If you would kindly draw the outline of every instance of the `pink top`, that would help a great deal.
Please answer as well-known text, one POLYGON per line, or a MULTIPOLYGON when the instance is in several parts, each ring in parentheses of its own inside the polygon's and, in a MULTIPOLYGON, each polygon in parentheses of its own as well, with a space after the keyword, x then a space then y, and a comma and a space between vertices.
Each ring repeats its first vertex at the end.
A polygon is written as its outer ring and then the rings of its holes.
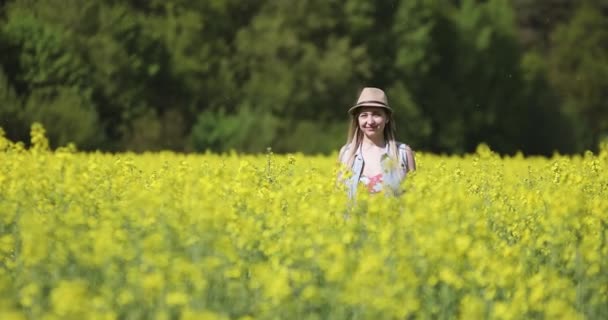
POLYGON ((369 193, 374 193, 378 192, 382 190, 382 180, 383 176, 382 173, 377 174, 377 175, 370 177, 364 176, 366 175, 361 175, 360 180, 367 188, 369 193))

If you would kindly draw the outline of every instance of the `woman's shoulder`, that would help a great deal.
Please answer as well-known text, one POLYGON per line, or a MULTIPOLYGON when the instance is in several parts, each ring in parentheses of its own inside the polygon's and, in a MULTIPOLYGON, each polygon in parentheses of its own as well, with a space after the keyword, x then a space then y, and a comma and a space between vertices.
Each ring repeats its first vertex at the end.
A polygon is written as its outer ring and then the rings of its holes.
POLYGON ((338 158, 340 162, 345 162, 345 156, 347 153, 347 151, 351 149, 352 145, 352 143, 349 143, 344 145, 339 149, 338 158))
POLYGON ((344 148, 346 150, 351 148, 352 147, 356 147, 356 142, 352 141, 352 142, 347 143, 341 146, 343 147, 340 148, 344 148))
POLYGON ((352 148, 352 143, 347 143, 349 144, 345 144, 339 149, 339 153, 340 155, 344 154, 344 153, 352 148))
POLYGON ((409 152, 413 152, 413 149, 407 144, 402 142, 396 141, 396 144, 398 148, 400 151, 409 152))
POLYGON ((415 153, 409 145, 405 143, 399 142, 397 142, 398 147, 399 151, 399 156, 403 164, 407 169, 407 171, 414 170, 416 169, 415 153))

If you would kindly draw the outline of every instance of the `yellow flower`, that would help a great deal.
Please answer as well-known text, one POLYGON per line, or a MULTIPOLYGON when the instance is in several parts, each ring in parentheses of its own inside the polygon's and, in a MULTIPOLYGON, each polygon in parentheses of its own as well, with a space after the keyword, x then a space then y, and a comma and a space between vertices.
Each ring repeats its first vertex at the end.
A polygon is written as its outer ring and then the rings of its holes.
POLYGON ((25 315, 20 311, 14 310, 0 310, 0 319, 7 320, 25 320, 27 319, 25 315))
POLYGON ((352 203, 342 188, 336 186, 336 156, 179 154, 171 152, 102 154, 86 153, 68 148, 51 151, 41 126, 32 126, 32 148, 0 138, 0 298, 1 317, 53 319, 180 318, 189 319, 342 317, 379 318, 463 318, 522 319, 531 315, 549 318, 582 318, 608 305, 602 258, 608 255, 605 239, 605 214, 608 210, 606 150, 597 155, 538 157, 500 156, 482 144, 474 154, 456 157, 417 153, 418 170, 404 181, 405 195, 388 198, 363 193, 352 203))
POLYGON ((486 306, 485 302, 480 298, 475 296, 469 295, 465 295, 462 299, 460 303, 460 310, 459 319, 481 319, 486 317, 485 313, 486 311, 486 306))
POLYGON ((52 290, 50 297, 51 302, 54 313, 60 317, 84 315, 89 309, 88 304, 89 300, 87 287, 85 282, 81 280, 64 280, 59 283, 57 287, 52 290))
POLYGON ((189 296, 186 294, 182 292, 169 292, 166 297, 166 301, 167 305, 172 306, 182 306, 187 304, 189 300, 189 296))

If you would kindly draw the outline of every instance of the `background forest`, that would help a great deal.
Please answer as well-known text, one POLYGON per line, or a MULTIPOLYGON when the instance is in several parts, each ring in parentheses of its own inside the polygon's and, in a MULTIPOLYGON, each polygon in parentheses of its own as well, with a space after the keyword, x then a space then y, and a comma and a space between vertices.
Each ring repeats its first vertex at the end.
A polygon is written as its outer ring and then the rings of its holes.
POLYGON ((27 141, 31 122, 42 122, 54 146, 75 142, 80 150, 131 151, 159 150, 264 152, 268 146, 276 152, 330 153, 346 141, 347 111, 364 85, 384 88, 396 113, 398 137, 417 150, 456 154, 472 151, 482 141, 503 155, 521 151, 525 154, 575 153, 595 149, 608 132, 608 1, 598 0, 490 0, 486 1, 406 0, 244 0, 0 0, 0 125, 10 139, 27 141))

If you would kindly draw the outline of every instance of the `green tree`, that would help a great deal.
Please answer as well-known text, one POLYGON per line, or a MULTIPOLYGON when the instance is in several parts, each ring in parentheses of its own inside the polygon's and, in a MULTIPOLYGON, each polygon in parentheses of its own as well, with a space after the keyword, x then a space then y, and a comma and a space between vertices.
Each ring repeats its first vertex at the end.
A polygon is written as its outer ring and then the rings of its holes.
MULTIPOLYGON (((566 1, 548 14, 550 21, 542 22, 543 10, 552 0, 532 2, 526 0, 452 1, 426 0, 332 0, 274 1, 98 0, 84 2, 76 0, 15 0, 0 2, 0 90, 3 94, 0 115, 10 137, 24 140, 31 121, 43 121, 52 139, 75 141, 89 149, 144 151, 164 149, 263 152, 269 145, 276 151, 332 152, 344 142, 348 110, 362 86, 377 86, 386 89, 397 117, 399 139, 411 144, 415 149, 458 153, 474 150, 479 142, 486 142, 499 152, 550 153, 554 150, 567 151, 580 150, 578 136, 595 137, 605 132, 603 98, 605 73, 603 67, 594 68, 591 61, 605 61, 600 43, 606 42, 601 32, 584 33, 585 28, 605 28, 605 17, 591 9, 554 31, 556 25, 569 18, 572 1, 566 1), (532 47, 524 38, 530 27, 538 32, 531 39, 544 39, 553 32, 550 42, 535 40, 540 45, 532 47), (576 54, 579 38, 584 39, 585 54, 576 54)), ((588 0, 595 9, 605 10, 604 3, 588 0)))
POLYGON ((569 22, 556 28, 551 39, 554 46, 549 58, 549 74, 553 83, 563 97, 565 109, 572 116, 580 119, 585 143, 584 148, 597 150, 600 137, 608 132, 608 46, 608 18, 599 10, 600 6, 595 1, 587 1, 577 10, 575 15, 569 22))
POLYGON ((512 9, 507 1, 489 1, 481 4, 474 1, 464 1, 457 6, 442 1, 420 0, 400 2, 393 30, 398 45, 394 65, 399 73, 391 90, 398 99, 396 103, 403 108, 403 115, 412 117, 411 122, 404 118, 401 122, 405 124, 407 135, 415 138, 415 142, 437 152, 459 152, 472 151, 479 142, 487 142, 500 152, 513 152, 521 148, 521 138, 516 117, 525 109, 525 97, 521 94, 525 85, 519 69, 520 51, 516 41, 512 9))
POLYGON ((4 73, 3 69, 0 67, 0 126, 7 135, 18 141, 25 141, 27 138, 27 131, 21 133, 19 124, 23 123, 22 116, 22 102, 4 73))
POLYGON ((19 98, 12 99, 10 104, 2 106, 2 112, 10 123, 3 123, 9 134, 15 134, 18 139, 26 141, 27 129, 31 123, 38 121, 46 126, 53 145, 64 145, 69 142, 75 142, 84 147, 91 147, 103 141, 97 120, 97 115, 92 103, 90 93, 84 85, 87 69, 82 61, 66 44, 66 36, 57 28, 41 22, 27 10, 18 6, 9 6, 9 14, 5 23, 1 25, 0 38, 5 55, 2 59, 8 71, 3 81, 6 88, 10 91, 14 88, 19 98))
MULTIPOLYGON (((334 132, 343 131, 347 108, 352 102, 361 78, 368 73, 365 50, 352 45, 349 38, 342 29, 346 22, 335 18, 344 16, 341 2, 309 0, 296 2, 266 1, 249 24, 237 32, 234 45, 236 51, 233 67, 238 76, 236 89, 232 94, 239 98, 217 105, 202 116, 194 129, 198 132, 207 132, 197 127, 208 128, 209 123, 205 118, 217 119, 216 142, 208 142, 209 145, 222 145, 221 141, 233 141, 234 132, 230 128, 234 118, 246 114, 253 119, 251 124, 238 129, 247 131, 241 135, 246 136, 268 137, 262 141, 267 145, 252 144, 248 139, 242 140, 238 148, 249 151, 264 151, 268 145, 279 151, 296 151, 304 149, 328 152, 344 141, 344 136, 328 136, 327 130, 334 132), (303 134, 309 137, 306 142, 299 139, 303 134), (332 145, 315 141, 334 141, 332 145)), ((200 148, 204 145, 202 137, 193 137, 200 148)))

